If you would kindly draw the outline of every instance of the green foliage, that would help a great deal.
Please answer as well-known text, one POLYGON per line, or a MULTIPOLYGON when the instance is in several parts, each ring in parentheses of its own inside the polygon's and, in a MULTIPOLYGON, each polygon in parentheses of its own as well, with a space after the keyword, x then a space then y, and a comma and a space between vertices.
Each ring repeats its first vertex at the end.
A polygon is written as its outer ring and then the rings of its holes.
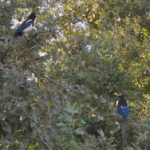
POLYGON ((26 18, 31 11, 37 13, 41 17, 37 17, 34 30, 30 33, 22 38, 18 37, 16 41, 12 45, 10 51, 5 58, 5 64, 0 63, 0 149, 39 150, 94 150, 98 149, 103 150, 121 150, 126 149, 122 145, 120 124, 118 115, 115 106, 117 99, 113 93, 124 93, 130 105, 130 114, 127 123, 127 150, 138 149, 146 150, 150 149, 150 134, 149 130, 150 126, 149 116, 150 107, 149 103, 150 95, 150 78, 149 80, 150 71, 149 67, 150 61, 149 48, 150 50, 149 38, 150 28, 149 24, 150 20, 149 5, 150 1, 146 0, 141 1, 135 0, 109 0, 105 1, 93 0, 73 0, 41 1, 5 0, 0 3, 0 31, 1 35, 0 40, 0 57, 12 41, 12 35, 18 24, 15 20, 22 21, 23 17, 26 18))

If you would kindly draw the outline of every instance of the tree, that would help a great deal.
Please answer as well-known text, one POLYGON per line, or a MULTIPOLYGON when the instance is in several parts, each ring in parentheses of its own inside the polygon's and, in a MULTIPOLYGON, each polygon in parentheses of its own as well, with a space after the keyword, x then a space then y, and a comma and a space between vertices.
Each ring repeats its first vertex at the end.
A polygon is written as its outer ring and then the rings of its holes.
POLYGON ((1 49, 0 54, 2 55, 11 42, 13 33, 16 27, 16 20, 22 21, 23 17, 27 18, 28 14, 33 11, 41 16, 36 19, 35 29, 29 35, 18 38, 14 44, 12 44, 11 49, 5 59, 5 64, 0 63, 0 108, 1 112, 0 117, 0 145, 1 149, 33 149, 38 150, 42 149, 59 150, 90 150, 99 149, 104 150, 108 149, 117 150, 123 149, 121 141, 121 131, 117 112, 115 106, 117 99, 113 93, 116 92, 120 93, 124 92, 130 106, 130 113, 128 121, 127 149, 150 149, 149 143, 150 139, 149 134, 149 70, 149 34, 150 30, 149 23, 149 9, 147 0, 139 1, 108 0, 106 1, 92 0, 42 1, 25 1, 19 0, 11 1, 7 0, 0 3, 1 8, 0 13, 1 17, 0 22, 1 27, 0 30, 1 35, 0 40, 1 49))

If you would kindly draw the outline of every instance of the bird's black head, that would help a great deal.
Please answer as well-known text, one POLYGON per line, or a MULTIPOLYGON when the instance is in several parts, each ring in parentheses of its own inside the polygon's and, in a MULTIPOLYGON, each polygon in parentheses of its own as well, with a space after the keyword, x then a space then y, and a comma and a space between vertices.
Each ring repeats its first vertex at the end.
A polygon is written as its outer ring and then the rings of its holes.
POLYGON ((121 98, 124 98, 124 94, 122 94, 117 97, 121 98))
POLYGON ((36 14, 34 13, 32 13, 29 15, 27 20, 32 19, 33 21, 36 17, 36 14))
POLYGON ((125 98, 124 99, 124 94, 119 94, 115 93, 113 94, 119 97, 119 99, 117 105, 117 106, 122 107, 128 107, 128 104, 125 98))

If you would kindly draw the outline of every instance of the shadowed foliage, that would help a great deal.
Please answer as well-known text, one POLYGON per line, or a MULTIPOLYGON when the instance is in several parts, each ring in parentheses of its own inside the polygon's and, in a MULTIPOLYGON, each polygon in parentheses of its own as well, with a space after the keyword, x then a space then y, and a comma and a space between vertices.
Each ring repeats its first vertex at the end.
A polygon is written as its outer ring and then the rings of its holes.
POLYGON ((150 57, 149 52, 150 46, 149 41, 150 23, 149 0, 107 0, 103 1, 95 0, 60 0, 54 1, 45 0, 41 1, 5 0, 0 3, 0 56, 2 56, 9 45, 11 45, 10 51, 5 58, 4 63, 0 63, 0 149, 21 150, 94 150, 121 150, 125 149, 122 145, 122 140, 119 116, 116 109, 115 104, 118 99, 113 92, 123 93, 128 101, 130 108, 127 124, 127 149, 131 150, 135 149, 139 150, 150 149, 150 134, 149 130, 150 126, 149 116, 150 72, 149 66, 150 62, 150 57), (41 16, 36 18, 35 27, 29 34, 19 38, 12 44, 13 34, 15 30, 32 11, 41 16))

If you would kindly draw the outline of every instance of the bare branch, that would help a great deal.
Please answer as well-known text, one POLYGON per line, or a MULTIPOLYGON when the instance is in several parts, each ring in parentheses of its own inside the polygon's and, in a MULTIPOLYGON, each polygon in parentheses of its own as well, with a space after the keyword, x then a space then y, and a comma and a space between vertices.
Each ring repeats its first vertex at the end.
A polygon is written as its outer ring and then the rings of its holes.
POLYGON ((48 111, 49 119, 51 116, 50 111, 47 100, 46 99, 44 95, 44 99, 46 103, 48 111))
POLYGON ((44 77, 58 85, 61 85, 52 79, 48 77, 44 76, 42 77, 44 77))
POLYGON ((47 146, 49 150, 52 150, 42 138, 39 133, 39 136, 43 143, 47 146))

